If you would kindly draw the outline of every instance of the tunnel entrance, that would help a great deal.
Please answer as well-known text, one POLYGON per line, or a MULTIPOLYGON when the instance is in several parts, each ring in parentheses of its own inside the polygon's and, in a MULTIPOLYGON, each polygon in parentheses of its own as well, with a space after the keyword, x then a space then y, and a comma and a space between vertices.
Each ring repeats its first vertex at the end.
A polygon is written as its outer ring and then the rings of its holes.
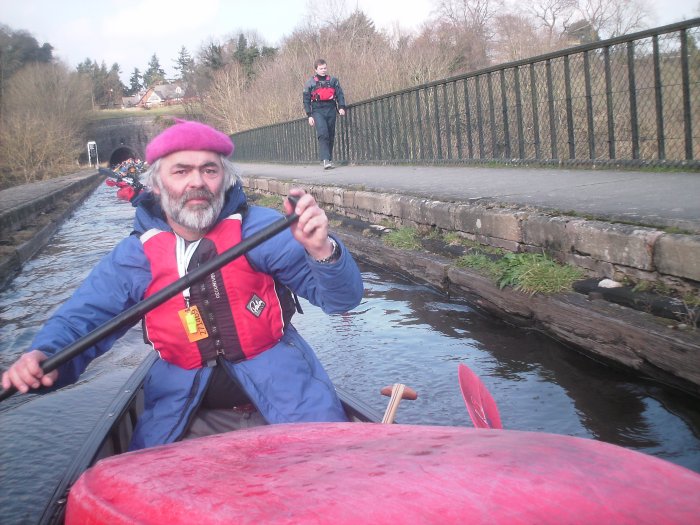
POLYGON ((109 161, 110 167, 114 167, 126 160, 130 158, 136 159, 138 158, 136 154, 133 150, 128 147, 123 146, 116 149, 112 154, 109 161))

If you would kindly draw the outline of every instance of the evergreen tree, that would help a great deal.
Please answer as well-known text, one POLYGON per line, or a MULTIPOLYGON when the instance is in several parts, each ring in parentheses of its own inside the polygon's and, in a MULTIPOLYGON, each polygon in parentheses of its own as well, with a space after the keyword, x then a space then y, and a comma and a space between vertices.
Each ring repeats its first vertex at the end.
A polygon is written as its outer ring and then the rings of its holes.
POLYGON ((0 24, 0 72, 2 80, 7 81, 17 71, 29 63, 39 62, 40 63, 49 63, 53 61, 52 51, 54 47, 47 43, 40 46, 37 41, 29 32, 21 30, 15 32, 7 26, 0 24))
POLYGON ((150 87, 155 84, 162 83, 165 79, 165 73, 160 64, 157 55, 154 53, 151 58, 148 65, 148 69, 144 72, 143 77, 143 81, 144 87, 150 87))
POLYGON ((129 80, 130 84, 129 88, 126 92, 129 96, 133 96, 139 93, 143 86, 142 81, 142 76, 140 71, 138 68, 134 68, 134 69, 129 80))
POLYGON ((104 62, 100 64, 87 57, 83 62, 79 63, 76 69, 78 73, 88 78, 91 83, 92 88, 93 108, 99 107, 103 108, 121 106, 121 98, 126 88, 120 80, 120 67, 118 63, 114 63, 109 70, 104 62))
POLYGON ((223 68, 225 64, 223 49, 221 45, 212 42, 202 49, 200 56, 200 64, 210 70, 217 70, 223 68))
POLYGON ((178 71, 178 79, 183 80, 189 80, 194 73, 195 65, 194 60, 186 48, 182 46, 179 52, 178 57, 175 61, 175 70, 178 71))
POLYGON ((108 93, 109 99, 108 105, 112 107, 120 107, 122 97, 127 88, 122 82, 120 77, 121 73, 121 69, 118 63, 114 62, 106 76, 106 92, 108 93))

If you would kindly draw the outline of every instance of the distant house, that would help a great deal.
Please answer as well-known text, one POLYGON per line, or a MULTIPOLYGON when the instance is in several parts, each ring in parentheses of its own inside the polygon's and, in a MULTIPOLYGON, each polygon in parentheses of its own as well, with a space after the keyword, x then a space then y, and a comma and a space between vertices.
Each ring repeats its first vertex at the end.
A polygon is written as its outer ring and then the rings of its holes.
POLYGON ((126 96, 122 97, 122 108, 128 108, 132 107, 137 106, 141 99, 144 93, 140 93, 132 96, 126 96))
POLYGON ((188 93, 186 84, 181 82, 176 82, 171 84, 161 84, 152 86, 145 91, 136 105, 140 107, 147 108, 179 104, 196 98, 190 93, 188 93))

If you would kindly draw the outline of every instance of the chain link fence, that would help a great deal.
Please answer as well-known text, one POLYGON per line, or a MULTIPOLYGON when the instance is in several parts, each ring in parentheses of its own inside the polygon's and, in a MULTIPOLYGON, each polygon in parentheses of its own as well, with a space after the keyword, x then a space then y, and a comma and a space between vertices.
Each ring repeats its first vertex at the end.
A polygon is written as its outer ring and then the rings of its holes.
MULTIPOLYGON (((698 110, 700 91, 700 18, 688 21, 493 67, 349 105, 346 116, 338 119, 334 157, 339 163, 472 163, 545 164, 595 166, 659 166, 697 169, 700 165, 700 114, 698 110)), ((316 134, 305 118, 233 134, 237 160, 295 163, 317 162, 316 134)))

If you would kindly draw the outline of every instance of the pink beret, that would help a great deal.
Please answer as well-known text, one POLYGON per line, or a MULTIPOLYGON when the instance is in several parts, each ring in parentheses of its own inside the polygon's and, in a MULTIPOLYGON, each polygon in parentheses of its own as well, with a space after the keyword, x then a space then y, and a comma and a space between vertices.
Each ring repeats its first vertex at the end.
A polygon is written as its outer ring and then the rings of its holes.
POLYGON ((232 140, 225 134, 207 125, 198 122, 176 119, 176 124, 166 129, 150 141, 146 148, 146 161, 151 164, 158 159, 178 151, 189 150, 200 151, 205 150, 219 153, 228 156, 233 152, 234 146, 232 140))

